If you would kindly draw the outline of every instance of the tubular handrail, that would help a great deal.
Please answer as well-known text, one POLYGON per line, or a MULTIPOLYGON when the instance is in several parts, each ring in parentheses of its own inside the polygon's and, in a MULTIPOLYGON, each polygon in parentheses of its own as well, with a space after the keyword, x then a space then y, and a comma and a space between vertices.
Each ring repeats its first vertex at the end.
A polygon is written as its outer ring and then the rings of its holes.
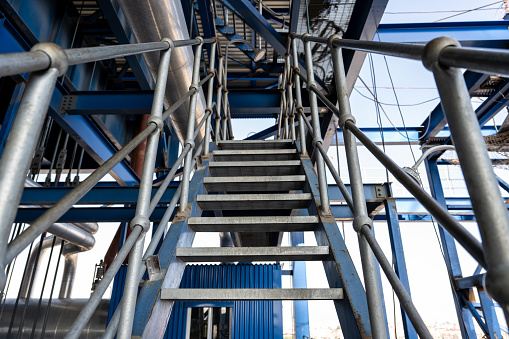
MULTIPOLYGON (((309 42, 327 44, 331 49, 339 108, 330 102, 316 87, 313 80, 306 83, 308 92, 315 94, 339 119, 339 125, 345 135, 345 146, 351 181, 355 213, 354 228, 367 245, 371 253, 375 255, 399 298, 400 302, 420 337, 431 337, 405 289, 380 248, 371 230, 373 221, 362 215, 363 198, 361 189, 362 181, 360 174, 355 138, 362 143, 394 176, 481 265, 487 269, 486 287, 492 297, 504 307, 506 320, 509 320, 509 293, 506 287, 509 280, 509 251, 506 246, 509 239, 509 218, 501 197, 476 116, 473 110, 460 68, 487 73, 509 75, 509 51, 494 49, 464 48, 453 38, 444 37, 435 39, 424 45, 420 45, 341 39, 341 35, 333 35, 327 38, 292 33, 293 59, 297 58, 295 39, 301 39, 304 43, 308 68, 307 78, 311 80, 314 74, 308 70, 312 67, 309 42), (378 147, 356 126, 354 118, 350 111, 345 72, 340 48, 380 54, 422 61, 424 67, 432 72, 441 98, 444 112, 450 123, 451 136, 458 154, 482 238, 482 244, 456 220, 451 215, 439 202, 432 197, 410 176, 378 147)), ((384 337, 380 318, 373 320, 374 308, 378 307, 374 298, 370 297, 368 288, 373 285, 365 281, 370 321, 374 335, 384 337)), ((314 141, 321 136, 313 135, 314 145, 325 158, 326 153, 321 144, 314 141)), ((299 125, 304 121, 311 127, 304 115, 302 107, 296 107, 299 114, 299 125)), ((293 68, 297 79, 304 78, 297 66, 293 68)), ((373 276, 374 267, 365 268, 363 263, 364 273, 373 276)), ((360 246, 362 260, 370 255, 362 251, 364 246, 360 246)), ((429 150, 416 163, 415 167, 433 150, 429 150)), ((334 176, 333 166, 327 162, 334 176)), ((305 136, 301 129, 301 139, 305 136)), ((296 98, 298 103, 300 92, 296 98)))
MULTIPOLYGON (((509 51, 500 49, 490 49, 467 47, 458 47, 449 45, 442 48, 438 55, 438 61, 444 66, 450 67, 463 68, 478 72, 509 75, 509 51)), ((344 39, 334 39, 332 42, 333 46, 360 51, 380 54, 414 60, 422 60, 426 58, 425 54, 427 46, 412 44, 382 42, 344 39)), ((293 38, 324 44, 330 44, 329 38, 293 34, 293 38)))
MULTIPOLYGON (((50 55, 46 52, 38 50, 23 52, 0 54, 0 76, 9 76, 19 74, 44 70, 50 67, 52 63, 52 57, 66 57, 68 66, 97 61, 151 52, 164 50, 169 48, 196 45, 201 42, 195 39, 172 41, 168 39, 163 39, 163 41, 142 43, 117 45, 111 46, 103 46, 63 49, 57 45, 49 43, 42 43, 49 45, 63 53, 56 55, 50 55)), ((214 39, 204 39, 204 43, 211 43, 215 41, 214 39)))
MULTIPOLYGON (((4 261, 5 265, 10 262, 33 241, 53 223, 59 219, 64 213, 76 203, 122 160, 129 154, 146 138, 156 129, 156 123, 149 123, 145 129, 143 130, 109 159, 100 166, 89 176, 75 188, 68 193, 63 197, 51 208, 34 221, 28 228, 9 243, 4 261)), ((162 118, 163 121, 169 118, 171 114, 179 108, 190 96, 198 91, 196 88, 191 88, 186 94, 163 113, 162 118)), ((211 73, 197 84, 199 88, 208 80, 215 75, 211 73)))

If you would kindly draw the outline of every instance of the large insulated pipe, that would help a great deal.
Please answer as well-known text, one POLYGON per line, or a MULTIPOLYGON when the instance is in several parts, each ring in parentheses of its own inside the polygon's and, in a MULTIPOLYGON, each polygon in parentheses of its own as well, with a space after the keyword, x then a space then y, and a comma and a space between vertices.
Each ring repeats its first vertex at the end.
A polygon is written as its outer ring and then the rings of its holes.
MULTIPOLYGON (((78 223, 74 224, 68 223, 53 223, 47 231, 69 242, 77 245, 85 250, 90 250, 95 244, 95 238, 92 236, 98 231, 98 227, 97 223, 87 223, 78 223)), ((41 185, 31 179, 27 177, 25 180, 25 187, 41 187, 41 185)), ((50 207, 48 206, 39 206, 42 207, 50 207)))
POLYGON ((73 287, 76 274, 77 265, 78 259, 78 253, 84 252, 81 248, 75 245, 71 244, 65 244, 62 253, 64 257, 64 268, 62 276, 62 281, 59 293, 59 298, 64 299, 71 297, 73 287))
MULTIPOLYGON (((186 23, 180 0, 119 0, 120 7, 128 19, 131 28, 138 42, 152 42, 167 38, 174 40, 184 40, 189 39, 186 23)), ((191 84, 194 58, 192 47, 188 46, 173 49, 172 53, 165 97, 165 106, 168 107, 186 94, 191 84)), ((169 118, 182 144, 186 136, 188 116, 189 99, 187 103, 183 105, 172 114, 169 118)), ((143 56, 153 79, 156 75, 159 61, 159 53, 145 53, 143 56)), ((196 108, 196 125, 202 120, 206 106, 202 89, 200 88, 196 108)), ((204 126, 195 140, 197 145, 201 142, 204 136, 204 126)))
MULTIPOLYGON (((62 281, 60 289, 59 298, 69 298, 72 292, 76 272, 77 262, 77 254, 84 251, 82 248, 70 243, 66 243, 62 251, 62 255, 64 258, 64 268, 62 276, 62 281)), ((53 243, 54 236, 49 236, 44 239, 41 246, 40 254, 38 256, 39 248, 39 243, 34 246, 27 263, 26 275, 20 288, 20 297, 25 299, 29 297, 29 293, 30 281, 33 279, 32 286, 36 286, 39 275, 37 271, 33 277, 33 275, 35 266, 39 269, 44 256, 53 243)), ((55 243, 55 247, 60 246, 63 240, 57 237, 55 243)))
MULTIPOLYGON (((51 302, 51 307, 48 313, 48 317, 45 329, 44 338, 50 338, 57 339, 64 338, 66 334, 70 331, 74 321, 88 299, 58 299, 54 298, 51 302)), ((20 305, 18 305, 14 322, 11 327, 11 338, 19 338, 23 339, 40 338, 48 305, 48 299, 43 299, 39 311, 37 311, 39 299, 29 300, 21 333, 18 337, 18 331, 24 308, 24 304, 25 300, 20 300, 20 305), (37 315, 37 322, 35 331, 32 337, 32 326, 37 315)), ((110 301, 109 299, 102 299, 91 319, 82 332, 81 338, 101 338, 105 331, 110 301)), ((0 338, 6 338, 9 330, 12 314, 15 307, 16 299, 7 299, 3 308, 3 313, 0 319, 0 338)))

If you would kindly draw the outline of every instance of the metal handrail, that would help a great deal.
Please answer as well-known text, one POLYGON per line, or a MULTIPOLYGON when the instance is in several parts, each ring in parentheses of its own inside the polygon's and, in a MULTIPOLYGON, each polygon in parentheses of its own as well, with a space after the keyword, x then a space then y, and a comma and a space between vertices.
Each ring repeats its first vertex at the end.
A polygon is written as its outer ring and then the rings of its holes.
MULTIPOLYGON (((317 95, 332 112, 338 116, 340 127, 344 133, 347 158, 349 165, 355 211, 354 228, 369 246, 370 252, 374 253, 397 294, 401 304, 407 306, 410 298, 388 262, 371 232, 373 222, 360 214, 363 196, 359 185, 362 185, 359 169, 355 143, 355 137, 392 173, 439 222, 483 267, 488 268, 487 279, 487 289, 496 300, 505 307, 505 317, 509 320, 509 306, 505 301, 509 300, 509 292, 504 287, 508 281, 509 251, 506 245, 509 240, 509 218, 500 194, 480 131, 478 122, 471 105, 469 95, 459 68, 465 68, 476 71, 500 74, 509 74, 509 52, 501 50, 491 50, 461 47, 457 41, 451 38, 440 38, 433 40, 424 46, 416 45, 341 39, 340 35, 333 35, 328 38, 314 37, 306 34, 302 35, 292 34, 294 59, 296 59, 295 39, 301 39, 305 46, 307 64, 311 66, 308 47, 310 42, 327 43, 331 49, 339 108, 330 102, 316 87, 312 81, 307 83, 308 91, 317 95), (340 47, 350 49, 422 61, 425 67, 433 73, 442 102, 445 114, 450 122, 452 140, 462 140, 455 147, 460 159, 483 241, 482 244, 456 221, 444 207, 423 190, 419 184, 381 150, 356 126, 354 117, 350 114, 345 72, 340 47), (358 186, 357 191, 353 186, 358 186), (362 199, 356 199, 356 195, 362 199)), ((431 337, 412 304, 410 309, 404 309, 421 337, 431 337)), ((380 321, 373 321, 371 312, 375 304, 368 294, 371 327, 380 326, 380 321)), ((299 117, 299 125, 302 125, 303 108, 298 107, 299 117)), ((297 79, 303 76, 295 66, 294 71, 297 79)), ((316 146, 325 157, 326 152, 317 142, 316 146)), ((365 259, 368 253, 362 253, 361 245, 361 259, 365 259)), ((307 79, 312 79, 313 73, 308 71, 307 79)), ((313 132, 314 141, 320 137, 313 132)), ((325 189, 320 183, 320 190, 325 189)), ((331 171, 335 177, 332 165, 331 171)))

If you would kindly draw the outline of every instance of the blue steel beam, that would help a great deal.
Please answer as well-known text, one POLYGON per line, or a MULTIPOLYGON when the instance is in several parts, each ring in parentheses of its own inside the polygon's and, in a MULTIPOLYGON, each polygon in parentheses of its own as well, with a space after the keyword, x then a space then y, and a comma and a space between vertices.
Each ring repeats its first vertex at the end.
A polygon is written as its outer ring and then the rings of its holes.
MULTIPOLYGON (((139 187, 102 187, 98 186, 91 189, 77 204, 93 205, 102 204, 106 205, 125 204, 136 204, 139 191, 139 187)), ((20 205, 53 205, 73 189, 66 187, 53 187, 49 188, 41 187, 28 187, 24 189, 20 205)), ((171 184, 165 191, 160 201, 160 204, 168 204, 171 200, 179 184, 176 182, 171 184)), ((152 188, 152 196, 153 196, 159 187, 152 188)))
MULTIPOLYGON (((443 227, 439 225, 439 231, 444 258, 450 278, 460 278, 463 276, 454 238, 445 231, 443 227)), ((472 315, 465 307, 462 292, 453 288, 456 310, 461 332, 463 338, 473 338, 476 336, 473 322, 472 315)), ((432 196, 444 207, 447 208, 446 202, 438 169, 436 161, 427 159, 425 162, 428 179, 432 196)), ((469 290, 464 291, 468 293, 469 290)))
MULTIPOLYGON (((310 338, 309 322, 308 301, 306 300, 296 300, 294 303, 294 321, 296 338, 310 338)), ((304 289, 307 288, 306 271, 306 261, 296 261, 292 263, 293 271, 292 277, 293 288, 300 288, 304 289)), ((291 239, 291 246, 304 246, 304 232, 292 232, 290 237, 291 239)))
MULTIPOLYGON (((50 104, 49 113, 64 130, 77 140, 81 147, 83 147, 95 161, 101 164, 109 158, 116 152, 116 148, 88 117, 76 116, 70 116, 66 114, 60 114, 60 108, 63 97, 68 94, 60 82, 57 82, 50 104)), ((3 53, 8 53, 25 51, 29 49, 30 45, 24 41, 15 28, 5 18, 0 21, 2 25, 0 31, 0 42, 7 42, 1 45, 0 51, 3 53)), ((138 181, 138 177, 124 160, 115 167, 111 173, 114 178, 123 184, 128 185, 135 185, 138 181)), ((86 70, 85 68, 76 69, 80 71, 74 73, 73 78, 81 79, 79 73, 86 70)), ((21 75, 26 79, 28 74, 21 75)), ((28 26, 23 29, 28 31, 28 26)))
MULTIPOLYGON (((223 20, 218 17, 215 19, 216 29, 229 41, 242 39, 244 38, 235 33, 234 29, 227 25, 223 20)), ((248 44, 241 42, 238 43, 233 43, 237 48, 253 61, 254 61, 254 52, 248 44)))
POLYGON ((326 216, 318 212, 318 208, 320 201, 320 196, 318 190, 318 181, 309 157, 301 156, 304 173, 307 177, 307 181, 303 191, 306 193, 312 193, 313 197, 312 201, 308 209, 309 215, 318 215, 320 219, 320 226, 315 232, 317 244, 321 246, 330 246, 331 254, 328 259, 323 261, 325 271, 329 284, 330 288, 344 288, 345 299, 340 300, 334 300, 334 304, 343 333, 346 338, 358 339, 363 338, 368 338, 372 336, 369 320, 369 315, 367 307, 366 295, 343 238, 339 230, 336 222, 332 216, 326 216))
MULTIPOLYGON (((405 127, 383 127, 382 131, 383 131, 385 145, 408 145, 408 139, 406 138, 405 127)), ((423 141, 419 137, 424 127, 421 126, 417 127, 406 127, 411 145, 420 145, 423 141)), ((382 145, 382 140, 379 127, 362 127, 361 130, 370 137, 372 141, 379 145, 382 145)), ((337 138, 333 138, 331 145, 338 145, 343 146, 344 142, 342 130, 338 128, 337 138)), ((483 126, 481 131, 484 136, 491 135, 497 132, 496 127, 489 125, 491 126, 483 126)), ((439 138, 445 138, 450 137, 450 131, 448 127, 444 127, 435 136, 439 138)))
MULTIPOLYGON (((426 141, 430 138, 435 137, 444 127, 447 124, 441 104, 438 104, 428 117, 425 120, 421 125, 423 131, 420 137, 422 141, 426 141)), ((471 93, 481 85, 488 77, 488 75, 469 71, 465 71, 464 76, 465 82, 470 93, 471 93)))
MULTIPOLYGON (((72 208, 65 213, 59 220, 58 222, 68 222, 72 223, 77 222, 130 222, 135 216, 136 207, 79 207, 77 208, 72 208)), ((20 208, 16 216, 15 222, 26 223, 31 223, 43 214, 48 209, 42 208, 20 208)), ((167 208, 168 207, 156 207, 150 218, 150 222, 159 222, 163 216, 167 208)))
POLYGON ((64 97, 64 102, 61 109, 70 115, 105 115, 109 114, 122 115, 149 114, 151 109, 153 97, 153 91, 89 91, 72 92, 64 97))
POLYGON ((450 36, 458 40, 463 46, 474 47, 507 48, 509 45, 509 22, 502 20, 497 21, 482 21, 460 22, 444 22, 422 23, 411 23, 379 24, 378 31, 380 41, 387 42, 410 43, 426 43, 438 37, 445 36, 450 36))
MULTIPOLYGON (((392 252, 393 263, 395 271, 406 290, 409 296, 411 296, 410 287, 407 271, 407 269, 403 247, 403 243, 400 230, 398 214, 396 206, 396 199, 392 198, 387 198, 384 202, 392 252)), ((400 307, 406 339, 417 339, 417 334, 407 315, 402 307, 400 307)))
POLYGON ((268 128, 250 136, 244 139, 245 140, 264 140, 268 138, 277 134, 278 125, 275 125, 268 128))

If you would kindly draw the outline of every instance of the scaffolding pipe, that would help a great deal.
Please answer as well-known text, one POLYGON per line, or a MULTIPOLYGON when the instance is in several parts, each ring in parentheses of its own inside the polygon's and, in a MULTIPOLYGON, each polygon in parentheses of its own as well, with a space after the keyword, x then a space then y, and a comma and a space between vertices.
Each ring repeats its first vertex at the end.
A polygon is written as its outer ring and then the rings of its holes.
MULTIPOLYGON (((302 101, 301 86, 298 64, 298 57, 297 53, 296 40, 292 38, 291 45, 292 43, 292 57, 294 72, 295 94, 296 106, 295 108, 298 113, 299 131, 299 139, 301 151, 301 155, 307 155, 306 136, 303 118, 304 109, 302 105, 302 101)), ((309 130, 312 131, 312 129, 309 130)))
POLYGON ((24 187, 25 178, 43 126, 57 77, 63 75, 68 67, 66 55, 60 47, 52 43, 41 43, 34 46, 30 51, 46 54, 50 59, 50 64, 48 69, 30 73, 23 96, 0 162, 0 220, 0 291, 5 288, 6 278, 4 257, 7 250, 7 240, 14 220, 24 187))
MULTIPOLYGON (((163 121, 162 117, 165 93, 169 70, 170 60, 171 54, 174 48, 171 40, 167 39, 170 46, 168 49, 161 52, 157 77, 157 81, 152 104, 151 115, 146 124, 154 124, 158 127, 150 134, 148 138, 136 209, 135 216, 131 221, 130 225, 132 230, 136 228, 141 228, 142 230, 129 255, 129 261, 124 288, 121 315, 122 320, 119 330, 118 338, 130 338, 131 335, 139 283, 138 276, 139 267, 142 261, 143 248, 146 233, 150 228, 149 213, 153 179, 160 132, 163 128, 163 121)), ((197 50, 197 55, 202 55, 197 50)))
MULTIPOLYGON (((367 212, 366 203, 359 159, 355 137, 351 132, 345 130, 344 135, 345 149, 351 186, 354 214, 353 226, 358 235, 359 246, 361 257, 368 307, 370 323, 374 338, 387 338, 383 305, 381 298, 379 282, 375 259, 372 251, 364 234, 360 231, 365 226, 371 234, 373 227, 373 223, 367 212)), ((334 72, 334 76, 340 112, 339 119, 339 123, 341 126, 345 120, 355 121, 352 115, 347 90, 346 77, 341 50, 337 47, 330 45, 332 56, 334 72)), ((308 85, 313 78, 313 74, 308 74, 308 85)), ((334 41, 334 36, 332 36, 330 41, 334 41)), ((309 45, 309 41, 304 43, 309 45)))

